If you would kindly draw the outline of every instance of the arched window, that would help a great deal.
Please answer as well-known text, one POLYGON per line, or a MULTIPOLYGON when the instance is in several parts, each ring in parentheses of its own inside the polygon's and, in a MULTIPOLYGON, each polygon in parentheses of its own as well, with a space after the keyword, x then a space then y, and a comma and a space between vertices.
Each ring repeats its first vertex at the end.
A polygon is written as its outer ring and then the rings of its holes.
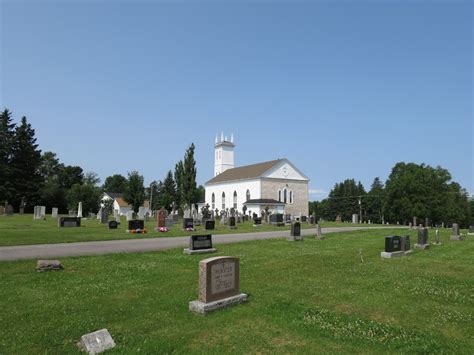
POLYGON ((215 208, 215 195, 216 194, 212 193, 212 199, 211 197, 212 206, 212 210, 216 209, 215 208))
POLYGON ((236 209, 237 209, 237 193, 238 192, 234 191, 233 198, 233 208, 236 209))
POLYGON ((279 190, 278 193, 278 201, 281 202, 281 190, 279 190))
POLYGON ((283 202, 286 203, 287 203, 287 191, 288 190, 284 189, 284 198, 283 202))
POLYGON ((293 195, 291 190, 289 193, 289 203, 292 204, 293 202, 293 195))
POLYGON ((250 192, 248 189, 246 192, 246 201, 250 200, 251 199, 250 192))
POLYGON ((222 195, 222 210, 225 210, 225 192, 223 192, 222 195))

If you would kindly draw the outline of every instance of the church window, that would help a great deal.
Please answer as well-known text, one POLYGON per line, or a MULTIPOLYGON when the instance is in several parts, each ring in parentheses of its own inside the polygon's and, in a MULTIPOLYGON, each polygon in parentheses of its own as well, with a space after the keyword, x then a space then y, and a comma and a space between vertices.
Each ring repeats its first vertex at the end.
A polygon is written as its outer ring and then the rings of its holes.
POLYGON ((293 202, 293 194, 291 190, 289 193, 289 203, 292 204, 293 202))
POLYGON ((278 193, 278 201, 281 202, 281 190, 279 190, 278 193))
POLYGON ((286 203, 287 203, 287 191, 285 188, 284 191, 283 196, 284 194, 283 200, 284 198, 283 202, 286 203))
POLYGON ((250 200, 251 196, 250 197, 250 192, 248 189, 246 192, 246 201, 250 200))
POLYGON ((212 201, 211 199, 212 205, 212 210, 216 209, 215 208, 215 195, 216 194, 212 193, 212 201))
POLYGON ((237 209, 237 193, 238 192, 234 191, 233 198, 233 208, 236 209, 237 209))
POLYGON ((222 195, 222 210, 225 210, 225 192, 223 192, 222 195))

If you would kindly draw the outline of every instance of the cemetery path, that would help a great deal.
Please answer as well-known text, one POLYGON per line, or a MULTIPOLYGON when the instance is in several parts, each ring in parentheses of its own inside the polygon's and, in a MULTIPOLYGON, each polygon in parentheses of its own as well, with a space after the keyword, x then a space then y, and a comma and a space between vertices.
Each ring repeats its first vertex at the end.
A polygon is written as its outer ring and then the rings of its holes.
MULTIPOLYGON (((13 246, 0 247, 0 261, 7 261, 27 259, 49 258, 95 255, 100 255, 118 253, 129 253, 154 251, 189 246, 189 236, 182 237, 174 237, 101 241, 48 244, 13 246)), ((213 244, 224 244, 256 240, 287 237, 289 236, 289 230, 282 231, 260 232, 233 234, 221 234, 213 235, 213 244)), ((322 233, 325 234, 348 231, 353 231, 369 229, 392 229, 396 228, 405 229, 408 227, 395 227, 336 227, 322 228, 322 233)), ((314 236, 316 233, 316 229, 302 229, 300 233, 304 236, 314 236)))

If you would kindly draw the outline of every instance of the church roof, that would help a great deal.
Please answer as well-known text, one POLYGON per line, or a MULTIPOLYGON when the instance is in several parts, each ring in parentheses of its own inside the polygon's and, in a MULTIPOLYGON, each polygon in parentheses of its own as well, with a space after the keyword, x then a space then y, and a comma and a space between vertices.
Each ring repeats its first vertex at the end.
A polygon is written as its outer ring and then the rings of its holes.
POLYGON ((229 169, 218 175, 205 183, 209 184, 230 181, 257 178, 264 174, 268 170, 281 161, 281 159, 276 159, 278 160, 274 160, 251 165, 244 166, 235 168, 229 169))

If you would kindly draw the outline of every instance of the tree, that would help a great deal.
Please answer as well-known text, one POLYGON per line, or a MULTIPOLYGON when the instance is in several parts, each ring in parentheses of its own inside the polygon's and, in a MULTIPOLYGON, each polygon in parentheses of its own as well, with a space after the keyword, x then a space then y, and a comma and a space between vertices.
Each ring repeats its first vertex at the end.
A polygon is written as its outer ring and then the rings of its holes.
POLYGON ((131 205, 133 210, 136 212, 138 212, 140 206, 142 206, 145 200, 145 196, 144 179, 137 171, 133 171, 128 173, 127 185, 123 195, 124 200, 131 205))
POLYGON ((104 192, 109 192, 122 193, 125 191, 127 183, 127 179, 123 176, 119 174, 115 174, 111 176, 108 176, 105 180, 103 187, 104 192))
POLYGON ((184 165, 182 161, 180 160, 175 166, 174 179, 176 186, 176 202, 179 207, 183 202, 182 197, 183 185, 184 169, 184 165))
POLYGON ((150 209, 154 210, 158 210, 162 207, 163 183, 160 181, 153 181, 150 185, 150 187, 145 188, 145 193, 151 203, 150 209))
POLYGON ((11 167, 11 163, 13 148, 13 142, 15 130, 14 131, 15 125, 12 121, 12 114, 7 108, 4 111, 0 113, 0 202, 7 200, 11 200, 15 194, 15 189, 13 185, 13 179, 11 167))
POLYGON ((83 179, 83 184, 95 185, 95 186, 99 184, 100 183, 100 179, 98 175, 94 172, 87 172, 83 179))
POLYGON ((22 117, 20 125, 16 127, 15 132, 11 162, 11 166, 13 174, 13 186, 15 190, 15 196, 11 199, 14 205, 18 207, 23 196, 28 204, 36 203, 39 199, 41 185, 44 181, 40 173, 41 159, 41 151, 36 143, 35 132, 27 121, 26 117, 22 117))
POLYGON ((327 215, 326 218, 334 220, 339 214, 343 220, 351 220, 353 214, 359 214, 360 208, 359 201, 366 193, 364 188, 361 182, 356 183, 354 179, 347 179, 340 183, 336 183, 334 187, 330 192, 328 198, 329 198, 327 215))
POLYGON ((196 167, 196 163, 194 157, 194 151, 195 147, 193 142, 190 147, 186 151, 183 164, 183 171, 181 191, 181 198, 184 203, 190 205, 197 202, 197 196, 196 173, 197 175, 196 167))
POLYGON ((91 212, 95 213, 99 208, 101 192, 99 188, 92 184, 87 183, 85 184, 74 184, 68 192, 67 196, 68 206, 71 209, 77 210, 79 202, 83 202, 82 203, 83 214, 87 214, 91 212))
POLYGON ((171 173, 171 169, 167 174, 162 187, 161 205, 165 208, 170 212, 171 211, 173 202, 176 202, 177 198, 176 193, 176 185, 174 181, 172 171, 171 173))
POLYGON ((55 153, 49 151, 43 153, 41 157, 41 163, 39 169, 41 175, 45 181, 47 181, 52 178, 57 177, 60 171, 63 167, 57 158, 55 153))
POLYGON ((82 168, 78 166, 64 166, 59 172, 59 180, 61 184, 61 186, 65 188, 66 189, 70 189, 73 185, 78 184, 82 184, 83 182, 83 177, 84 177, 82 168))
POLYGON ((366 218, 372 222, 377 223, 381 223, 384 218, 383 212, 384 200, 384 186, 379 177, 376 177, 372 183, 371 188, 366 197, 366 208, 367 206, 366 214, 366 218))

